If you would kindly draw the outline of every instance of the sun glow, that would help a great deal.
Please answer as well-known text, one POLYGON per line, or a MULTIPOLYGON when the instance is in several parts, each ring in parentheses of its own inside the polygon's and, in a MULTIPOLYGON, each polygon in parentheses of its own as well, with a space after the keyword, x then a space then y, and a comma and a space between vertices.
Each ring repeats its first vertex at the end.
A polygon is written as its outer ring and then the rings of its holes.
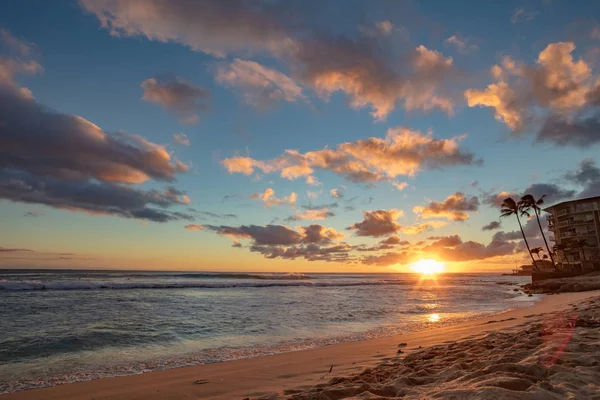
POLYGON ((437 273, 440 273, 444 271, 445 264, 436 260, 432 259, 421 259, 411 265, 412 270, 417 273, 420 273, 424 275, 433 275, 437 273))

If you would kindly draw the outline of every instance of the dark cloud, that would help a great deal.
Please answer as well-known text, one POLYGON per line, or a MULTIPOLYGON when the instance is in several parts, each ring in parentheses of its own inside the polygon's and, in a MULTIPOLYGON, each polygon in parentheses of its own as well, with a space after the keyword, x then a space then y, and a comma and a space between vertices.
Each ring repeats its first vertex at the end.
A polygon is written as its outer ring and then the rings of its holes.
POLYGON ((568 182, 576 184, 584 188, 577 195, 578 198, 585 198, 589 197, 600 196, 600 168, 596 167, 596 162, 592 159, 585 159, 580 164, 578 169, 574 171, 568 172, 565 174, 565 178, 568 182))
POLYGON ((211 98, 211 93, 206 89, 196 86, 180 77, 170 74, 166 74, 150 78, 142 82, 141 86, 143 90, 143 100, 161 105, 166 110, 174 114, 181 122, 188 123, 195 123, 199 121, 198 113, 209 108, 208 100, 211 98))
POLYGON ((92 123, 78 116, 56 112, 38 103, 20 88, 10 83, 0 81, 0 122, 0 168, 22 169, 36 175, 71 180, 92 178, 110 182, 139 183, 151 178, 172 182, 176 173, 186 171, 187 167, 178 162, 173 162, 169 153, 163 147, 147 141, 141 137, 122 133, 108 134, 92 123))
POLYGON ((431 200, 427 206, 417 206, 413 208, 413 211, 424 218, 432 218, 441 217, 456 221, 463 221, 469 218, 468 211, 477 211, 479 207, 479 199, 475 196, 467 197, 461 192, 457 192, 447 197, 443 202, 432 201, 431 200))
POLYGON ((30 249, 18 248, 8 248, 0 247, 0 252, 32 252, 34 251, 30 249))
POLYGON ((482 196, 483 203, 493 208, 499 209, 506 198, 511 197, 517 201, 521 196, 515 192, 511 192, 507 191, 497 192, 492 191, 490 192, 484 192, 482 196))
POLYGON ((573 146, 582 148, 586 148, 589 146, 600 142, 600 110, 595 110, 591 116, 587 110, 580 115, 582 116, 570 117, 566 117, 562 115, 550 115, 539 130, 536 140, 540 142, 550 142, 558 146, 573 146))
POLYGON ((229 226, 218 226, 206 225, 205 228, 220 235, 232 237, 237 244, 239 239, 251 239, 250 251, 261 253, 267 258, 279 258, 290 259, 303 258, 309 261, 334 261, 341 262, 350 260, 349 252, 353 249, 349 245, 340 241, 344 236, 331 228, 320 225, 314 224, 313 225, 298 227, 296 231, 284 225, 272 225, 260 226, 254 225, 233 227, 229 226))
MULTIPOLYGON (((103 27, 118 36, 139 36, 162 42, 177 42, 196 50, 222 58, 230 54, 251 54, 255 52, 269 55, 287 64, 292 73, 292 79, 282 79, 277 71, 255 75, 254 71, 265 69, 252 66, 252 79, 242 79, 246 83, 251 82, 252 93, 260 86, 265 87, 267 92, 282 98, 281 84, 276 85, 279 90, 272 89, 274 76, 278 82, 286 82, 285 87, 297 97, 300 90, 296 80, 312 88, 320 97, 327 98, 335 92, 345 93, 352 108, 369 107, 374 118, 382 120, 400 104, 408 111, 437 109, 453 114, 454 103, 449 92, 457 73, 453 59, 421 45, 415 48, 397 47, 393 51, 373 38, 359 36, 347 37, 326 33, 327 30, 314 28, 315 15, 322 14, 324 6, 309 13, 293 3, 252 2, 240 0, 224 1, 218 0, 197 2, 190 0, 177 1, 173 4, 155 0, 79 0, 82 7, 97 17, 103 27)), ((249 74, 244 70, 235 72, 236 81, 249 74)))
POLYGON ((188 170, 182 163, 173 160, 165 148, 150 142, 139 136, 122 133, 109 134, 94 124, 78 116, 60 113, 38 103, 29 90, 18 86, 13 80, 15 72, 32 72, 21 63, 0 66, 0 164, 0 198, 16 202, 47 205, 51 207, 103 215, 110 215, 162 222, 178 219, 193 219, 189 215, 164 209, 174 205, 185 204, 190 201, 185 194, 171 187, 164 191, 135 189, 131 185, 154 179, 164 181, 174 181, 174 174, 188 170))
POLYGON ((100 215, 110 215, 161 222, 180 219, 193 220, 193 216, 184 213, 168 211, 164 209, 179 204, 186 204, 182 200, 174 198, 168 193, 155 190, 146 191, 135 189, 131 187, 107 182, 81 181, 66 181, 48 177, 39 177, 23 171, 5 169, 0 171, 0 197, 11 201, 46 205, 55 208, 83 212, 100 215))
POLYGON ((491 222, 485 225, 481 228, 484 231, 498 230, 501 226, 501 222, 499 221, 491 221, 491 222))
POLYGON ((325 246, 312 243, 305 245, 296 245, 288 247, 274 246, 265 246, 257 245, 251 246, 250 251, 261 253, 267 258, 273 259, 276 258, 289 259, 293 260, 297 258, 303 258, 308 261, 344 262, 350 261, 351 257, 348 252, 353 249, 345 243, 334 245, 325 246))
POLYGON ((555 184, 547 183, 543 183, 539 184, 533 184, 527 187, 524 191, 525 194, 530 194, 537 199, 544 195, 545 195, 544 201, 547 203, 552 203, 560 201, 566 199, 571 199, 575 195, 576 191, 564 189, 555 184))
POLYGON ((400 230, 401 226, 394 221, 402 215, 402 212, 395 209, 383 210, 365 211, 363 221, 354 224, 347 228, 349 230, 356 230, 356 234, 360 236, 371 236, 376 237, 394 233, 400 230))
POLYGON ((339 203, 338 202, 335 202, 331 203, 322 204, 314 205, 305 205, 301 206, 302 209, 309 210, 317 210, 335 208, 339 207, 339 203))

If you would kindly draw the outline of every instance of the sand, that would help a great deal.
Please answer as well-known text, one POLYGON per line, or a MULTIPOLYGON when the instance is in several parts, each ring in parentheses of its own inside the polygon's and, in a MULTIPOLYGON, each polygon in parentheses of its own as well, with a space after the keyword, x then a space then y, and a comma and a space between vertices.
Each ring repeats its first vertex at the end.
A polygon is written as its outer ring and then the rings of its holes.
POLYGON ((96 380, 2 395, 0 400, 58 399, 63 400, 104 399, 255 399, 259 398, 322 399, 443 398, 466 399, 550 399, 555 398, 600 399, 600 291, 547 296, 535 305, 460 324, 401 335, 256 358, 152 372, 145 374, 96 380))

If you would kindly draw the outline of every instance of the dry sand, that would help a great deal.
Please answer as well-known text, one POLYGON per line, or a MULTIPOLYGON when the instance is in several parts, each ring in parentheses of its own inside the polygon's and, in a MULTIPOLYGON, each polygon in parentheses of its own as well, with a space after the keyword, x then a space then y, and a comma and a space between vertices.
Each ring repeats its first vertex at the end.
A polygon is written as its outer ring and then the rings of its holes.
POLYGON ((329 346, 315 349, 255 358, 155 372, 139 375, 103 379, 2 395, 0 400, 18 400, 41 399, 47 400, 120 399, 242 399, 246 398, 339 399, 351 398, 362 399, 404 398, 507 399, 600 399, 600 291, 583 293, 569 293, 547 296, 536 305, 461 324, 391 337, 329 346), (406 342, 406 348, 397 346, 406 342))

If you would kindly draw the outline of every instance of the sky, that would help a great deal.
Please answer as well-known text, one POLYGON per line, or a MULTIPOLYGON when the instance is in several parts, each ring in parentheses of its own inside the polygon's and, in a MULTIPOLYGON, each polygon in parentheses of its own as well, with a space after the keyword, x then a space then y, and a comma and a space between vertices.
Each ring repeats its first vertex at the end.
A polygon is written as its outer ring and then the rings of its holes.
MULTIPOLYGON (((27 0, 0 3, 0 268, 73 268, 291 272, 404 272, 420 259, 444 261, 449 272, 507 271, 529 259, 515 218, 499 219, 499 203, 508 196, 545 195, 544 204, 600 195, 600 19, 600 3, 562 0, 486 2, 472 1, 303 1, 81 0, 48 2, 27 0)), ((543 244, 536 220, 522 218, 531 246, 543 244)))

